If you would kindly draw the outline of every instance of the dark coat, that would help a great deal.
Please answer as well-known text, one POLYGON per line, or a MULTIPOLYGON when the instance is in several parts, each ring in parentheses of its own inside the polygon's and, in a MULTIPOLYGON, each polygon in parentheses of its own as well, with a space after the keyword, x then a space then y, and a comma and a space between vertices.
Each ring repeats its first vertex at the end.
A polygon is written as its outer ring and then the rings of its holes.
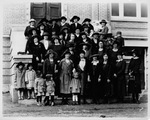
POLYGON ((141 62, 139 58, 137 59, 133 59, 133 57, 130 61, 128 68, 128 72, 132 72, 132 74, 135 78, 135 80, 130 80, 129 82, 129 86, 128 84, 129 88, 128 90, 129 92, 130 93, 134 92, 137 93, 141 93, 141 86, 140 71, 140 66, 141 62))
POLYGON ((24 35, 28 37, 30 36, 30 33, 29 33, 32 28, 33 30, 33 27, 28 26, 25 28, 24 35))
POLYGON ((70 26, 70 31, 71 33, 75 33, 75 31, 78 27, 82 32, 82 28, 81 24, 77 23, 77 27, 76 28, 75 23, 72 23, 70 26))

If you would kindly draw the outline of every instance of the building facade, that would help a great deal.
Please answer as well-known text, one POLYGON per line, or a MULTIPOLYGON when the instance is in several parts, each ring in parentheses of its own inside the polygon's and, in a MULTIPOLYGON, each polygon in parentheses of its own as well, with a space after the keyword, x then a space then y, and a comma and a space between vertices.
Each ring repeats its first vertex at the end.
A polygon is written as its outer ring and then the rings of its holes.
POLYGON ((42 18, 46 17, 48 19, 55 18, 63 16, 67 17, 69 23, 72 16, 77 15, 81 18, 79 22, 81 23, 85 18, 89 18, 93 21, 99 21, 102 19, 106 19, 110 27, 110 31, 114 36, 117 31, 122 31, 123 35, 125 39, 125 46, 128 51, 135 48, 138 48, 142 54, 142 59, 141 72, 143 88, 144 89, 146 88, 145 84, 147 83, 148 76, 147 72, 148 66, 147 67, 148 59, 147 61, 148 52, 147 54, 148 46, 148 7, 147 3, 122 3, 79 3, 61 3, 37 2, 33 3, 29 2, 21 2, 17 3, 8 3, 3 5, 3 84, 10 84, 10 79, 13 73, 9 70, 13 67, 12 62, 13 56, 17 54, 16 52, 24 50, 25 46, 25 39, 23 33, 25 28, 28 24, 29 19, 32 18, 36 19, 38 22, 42 18), (17 43, 19 46, 15 47, 17 43))

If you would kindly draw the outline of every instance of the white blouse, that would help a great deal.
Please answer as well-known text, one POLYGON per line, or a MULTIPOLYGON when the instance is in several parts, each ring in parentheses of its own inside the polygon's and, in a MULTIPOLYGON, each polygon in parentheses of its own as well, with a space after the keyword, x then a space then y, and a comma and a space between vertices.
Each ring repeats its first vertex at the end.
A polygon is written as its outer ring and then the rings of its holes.
POLYGON ((83 72, 85 65, 86 62, 85 59, 81 59, 79 63, 79 66, 83 72))

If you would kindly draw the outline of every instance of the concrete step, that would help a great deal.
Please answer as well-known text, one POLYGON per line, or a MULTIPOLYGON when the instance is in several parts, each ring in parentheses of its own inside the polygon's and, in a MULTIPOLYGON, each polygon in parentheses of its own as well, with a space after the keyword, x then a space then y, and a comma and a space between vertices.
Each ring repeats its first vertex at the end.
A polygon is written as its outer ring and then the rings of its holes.
POLYGON ((3 61, 3 69, 10 69, 11 65, 10 67, 11 63, 7 61, 3 61))
POLYGON ((11 71, 10 73, 10 69, 3 69, 3 75, 10 75, 11 71))
POLYGON ((12 75, 3 75, 3 84, 10 84, 11 76, 12 75))

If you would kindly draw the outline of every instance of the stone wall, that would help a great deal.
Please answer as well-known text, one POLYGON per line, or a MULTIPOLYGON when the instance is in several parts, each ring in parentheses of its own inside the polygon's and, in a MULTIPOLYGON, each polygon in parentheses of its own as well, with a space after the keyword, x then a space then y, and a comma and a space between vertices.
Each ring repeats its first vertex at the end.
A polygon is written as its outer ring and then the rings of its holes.
POLYGON ((15 2, 17 3, 8 3, 3 5, 3 34, 6 35, 10 34, 11 26, 16 25, 16 24, 19 25, 27 24, 29 19, 29 8, 31 8, 27 5, 30 3, 22 2, 17 2, 19 3, 15 2))

